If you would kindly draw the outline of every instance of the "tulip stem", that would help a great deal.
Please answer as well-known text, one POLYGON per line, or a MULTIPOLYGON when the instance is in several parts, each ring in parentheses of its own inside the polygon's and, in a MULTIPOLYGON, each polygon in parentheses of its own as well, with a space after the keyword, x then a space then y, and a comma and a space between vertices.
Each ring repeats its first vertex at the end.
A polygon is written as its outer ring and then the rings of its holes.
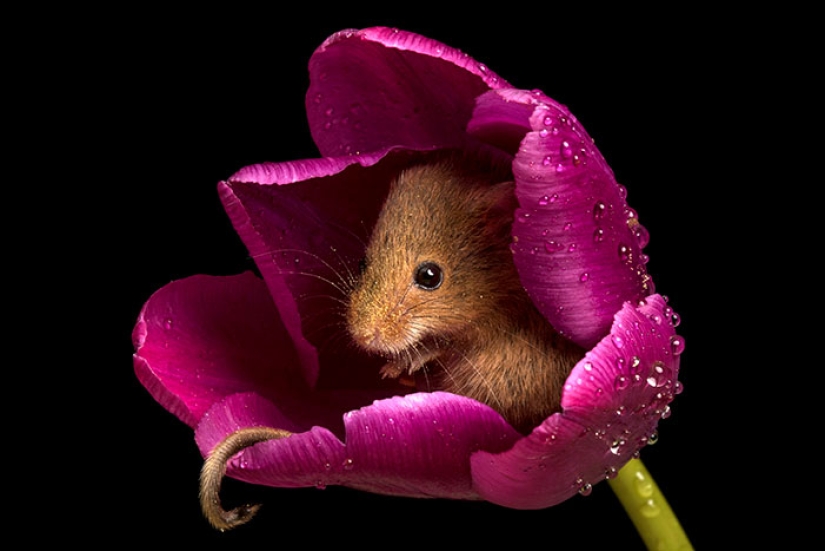
POLYGON ((694 549, 663 494, 640 459, 631 459, 618 473, 614 479, 609 480, 609 484, 631 519, 647 548, 652 551, 666 551, 673 550, 685 551, 694 549))

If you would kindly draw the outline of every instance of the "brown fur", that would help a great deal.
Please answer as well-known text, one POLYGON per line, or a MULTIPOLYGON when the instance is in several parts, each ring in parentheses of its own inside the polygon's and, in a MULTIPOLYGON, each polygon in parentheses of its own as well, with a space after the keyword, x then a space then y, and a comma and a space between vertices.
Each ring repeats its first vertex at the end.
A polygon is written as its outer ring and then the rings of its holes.
POLYGON ((355 342, 364 349, 389 359, 382 371, 384 377, 398 377, 406 372, 429 387, 471 397, 499 411, 515 427, 525 434, 559 408, 562 386, 573 365, 585 354, 583 350, 560 336, 536 309, 521 285, 512 260, 510 227, 516 203, 513 183, 506 168, 489 165, 479 168, 461 157, 452 157, 434 164, 416 166, 403 172, 393 184, 366 251, 366 267, 349 300, 346 324, 355 342), (433 291, 420 288, 413 283, 417 267, 424 261, 436 262, 444 271, 443 284, 433 291))

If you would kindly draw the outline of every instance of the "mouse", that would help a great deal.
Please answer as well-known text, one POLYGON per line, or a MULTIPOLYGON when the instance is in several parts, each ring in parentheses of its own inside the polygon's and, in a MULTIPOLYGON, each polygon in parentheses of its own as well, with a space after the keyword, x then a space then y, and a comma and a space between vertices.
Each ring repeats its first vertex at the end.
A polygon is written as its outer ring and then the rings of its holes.
POLYGON ((385 360, 379 376, 413 384, 421 390, 441 390, 472 398, 493 408, 518 431, 526 435, 560 407, 562 388, 569 373, 586 351, 560 334, 538 310, 523 287, 513 261, 511 227, 518 203, 509 164, 476 158, 460 153, 452 153, 405 168, 393 181, 366 246, 365 254, 346 306, 346 328, 358 348, 385 360))
MULTIPOLYGON (((538 310, 523 287, 513 261, 511 227, 518 203, 508 161, 458 152, 448 152, 426 157, 401 171, 391 184, 371 233, 357 274, 342 280, 345 285, 333 287, 345 293, 344 324, 357 348, 381 358, 378 376, 426 391, 440 390, 468 397, 494 408, 513 427, 525 436, 560 408, 562 388, 571 370, 586 352, 556 331, 538 310)), ((247 505, 224 511, 219 495, 228 460, 242 450, 262 441, 291 437, 291 432, 269 427, 245 427, 225 437, 208 455, 201 470, 200 497, 203 514, 216 529, 227 530, 244 524, 254 517, 260 505, 247 505)))

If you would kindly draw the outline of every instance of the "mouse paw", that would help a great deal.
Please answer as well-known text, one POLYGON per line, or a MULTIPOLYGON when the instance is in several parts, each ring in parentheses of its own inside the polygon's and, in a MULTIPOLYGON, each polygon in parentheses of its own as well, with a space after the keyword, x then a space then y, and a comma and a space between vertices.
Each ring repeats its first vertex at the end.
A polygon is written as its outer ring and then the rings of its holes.
POLYGON ((397 378, 406 371, 406 366, 395 362, 389 362, 383 366, 380 370, 380 374, 382 379, 393 378, 397 378))

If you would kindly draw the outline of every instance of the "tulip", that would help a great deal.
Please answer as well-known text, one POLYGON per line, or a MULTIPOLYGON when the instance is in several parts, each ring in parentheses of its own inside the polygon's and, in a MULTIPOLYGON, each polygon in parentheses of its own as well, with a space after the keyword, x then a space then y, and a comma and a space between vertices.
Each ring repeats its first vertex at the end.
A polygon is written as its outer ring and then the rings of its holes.
MULTIPOLYGON (((311 57, 306 110, 320 158, 249 166, 219 183, 219 194, 228 215, 255 262, 261 275, 195 276, 170 283, 152 295, 142 309, 134 331, 136 375, 155 400, 194 430, 196 443, 210 466, 202 500, 208 510, 224 474, 254 484, 283 487, 340 485, 388 495, 489 501, 510 508, 535 509, 553 506, 608 479, 648 545, 688 541, 638 457, 642 448, 656 439, 658 422, 670 415, 669 405, 682 388, 677 378, 684 341, 676 332, 678 319, 645 270, 648 233, 627 201, 627 194, 574 114, 538 90, 519 90, 465 53, 419 35, 388 28, 340 31, 325 41, 311 57), (512 228, 514 261, 527 295, 557 331, 588 351, 564 383, 560 410, 526 434, 519 433, 491 407, 455 393, 421 391, 378 377, 381 363, 345 341, 336 292, 357 267, 389 181, 399 170, 426 152, 450 148, 492 148, 511 159, 518 203, 512 228), (644 492, 629 487, 630 478, 644 482, 644 492), (657 515, 636 515, 644 507, 656 508, 657 515)), ((251 507, 212 520, 220 528, 230 528, 251 518, 251 507)))

